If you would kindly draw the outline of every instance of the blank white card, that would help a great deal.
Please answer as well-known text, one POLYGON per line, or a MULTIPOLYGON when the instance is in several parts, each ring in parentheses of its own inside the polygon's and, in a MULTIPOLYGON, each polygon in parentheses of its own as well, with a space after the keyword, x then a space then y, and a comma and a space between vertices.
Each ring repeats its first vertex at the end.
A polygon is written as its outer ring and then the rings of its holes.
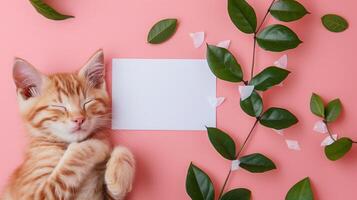
POLYGON ((208 67, 206 60, 198 59, 113 59, 112 72, 112 88, 113 116, 112 129, 137 130, 205 130, 205 126, 216 127, 216 107, 210 104, 210 99, 216 98, 216 79, 208 67))

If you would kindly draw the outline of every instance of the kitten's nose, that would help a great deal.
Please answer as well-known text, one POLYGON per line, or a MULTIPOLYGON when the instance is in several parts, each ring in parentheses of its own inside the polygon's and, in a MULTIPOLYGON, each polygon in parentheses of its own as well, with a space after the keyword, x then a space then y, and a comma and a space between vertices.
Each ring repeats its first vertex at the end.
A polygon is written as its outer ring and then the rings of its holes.
POLYGON ((79 126, 82 125, 85 120, 86 119, 82 116, 77 116, 79 117, 75 117, 71 120, 79 126))

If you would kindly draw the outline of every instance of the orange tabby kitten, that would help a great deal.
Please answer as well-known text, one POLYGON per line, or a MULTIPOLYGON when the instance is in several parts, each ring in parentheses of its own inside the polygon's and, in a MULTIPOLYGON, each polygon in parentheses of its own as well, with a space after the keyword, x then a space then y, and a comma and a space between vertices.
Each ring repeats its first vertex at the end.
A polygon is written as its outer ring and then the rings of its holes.
POLYGON ((103 52, 100 50, 93 55, 84 67, 78 73, 71 73, 55 74, 47 76, 40 73, 26 61, 18 58, 14 61, 13 75, 16 86, 20 110, 30 137, 30 141, 25 156, 25 161, 13 174, 1 200, 99 200, 108 199, 121 200, 131 189, 134 173, 134 160, 132 154, 125 147, 116 147, 112 152, 106 133, 110 126, 111 114, 110 99, 107 92, 104 77, 104 65, 103 52))

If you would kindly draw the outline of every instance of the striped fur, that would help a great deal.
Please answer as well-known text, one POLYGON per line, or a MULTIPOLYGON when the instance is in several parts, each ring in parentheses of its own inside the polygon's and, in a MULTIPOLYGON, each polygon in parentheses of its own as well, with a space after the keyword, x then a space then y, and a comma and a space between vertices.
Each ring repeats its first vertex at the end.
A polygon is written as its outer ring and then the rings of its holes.
POLYGON ((17 88, 20 110, 26 127, 29 133, 29 143, 26 150, 24 162, 20 165, 12 175, 1 199, 2 200, 102 200, 107 199, 122 200, 131 189, 134 175, 135 163, 133 156, 127 148, 121 147, 111 148, 108 136, 111 118, 111 102, 105 86, 104 76, 103 51, 98 51, 79 72, 71 74, 56 74, 48 76, 42 75, 33 67, 22 59, 16 59, 14 67, 14 78, 17 88))

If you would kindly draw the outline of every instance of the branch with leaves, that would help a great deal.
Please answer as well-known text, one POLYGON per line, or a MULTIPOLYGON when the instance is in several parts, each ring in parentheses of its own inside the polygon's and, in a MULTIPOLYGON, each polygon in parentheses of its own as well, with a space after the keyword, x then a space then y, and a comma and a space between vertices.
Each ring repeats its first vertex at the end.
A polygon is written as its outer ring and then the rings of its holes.
MULTIPOLYGON (((223 185, 220 190, 218 197, 219 200, 237 199, 247 200, 251 199, 251 190, 244 188, 238 188, 225 192, 228 180, 232 172, 240 168, 252 173, 261 173, 276 169, 276 166, 272 160, 260 153, 255 153, 242 156, 241 155, 254 130, 258 123, 266 127, 279 130, 288 128, 297 123, 298 119, 289 111, 283 108, 270 107, 264 111, 263 100, 260 93, 265 91, 279 84, 288 77, 290 71, 274 66, 269 66, 254 76, 255 57, 257 43, 262 48, 268 51, 279 52, 296 48, 302 42, 294 31, 282 24, 275 24, 262 28, 269 14, 281 21, 288 22, 297 20, 309 13, 302 4, 294 0, 284 0, 272 1, 260 24, 258 26, 256 14, 253 7, 248 4, 245 0, 228 0, 228 13, 233 23, 241 32, 253 35, 253 44, 252 61, 250 71, 250 79, 244 79, 242 68, 234 56, 229 50, 212 45, 207 45, 207 51, 206 55, 208 64, 213 74, 218 78, 222 80, 234 83, 242 83, 239 89, 244 90, 248 88, 252 91, 243 98, 241 94, 240 106, 245 113, 250 116, 255 118, 255 122, 239 150, 236 152, 236 145, 234 141, 228 134, 217 128, 207 128, 208 136, 211 143, 218 153, 224 158, 232 161, 232 164, 228 172, 223 185)), ((215 191, 211 179, 202 169, 191 163, 188 170, 186 182, 186 190, 191 199, 196 200, 215 200, 215 191)), ((286 200, 297 200, 304 196, 313 198, 308 177, 292 187, 286 196, 286 200)))
POLYGON ((314 93, 313 93, 310 100, 310 108, 311 112, 322 119, 322 121, 326 128, 326 131, 331 139, 332 143, 326 146, 325 147, 325 153, 326 157, 330 160, 335 161, 341 158, 349 152, 352 147, 352 145, 357 143, 357 141, 353 141, 353 140, 347 137, 343 137, 339 139, 334 137, 329 126, 332 122, 336 121, 340 115, 342 110, 342 104, 340 99, 335 99, 331 101, 325 106, 324 102, 320 96, 314 93))

